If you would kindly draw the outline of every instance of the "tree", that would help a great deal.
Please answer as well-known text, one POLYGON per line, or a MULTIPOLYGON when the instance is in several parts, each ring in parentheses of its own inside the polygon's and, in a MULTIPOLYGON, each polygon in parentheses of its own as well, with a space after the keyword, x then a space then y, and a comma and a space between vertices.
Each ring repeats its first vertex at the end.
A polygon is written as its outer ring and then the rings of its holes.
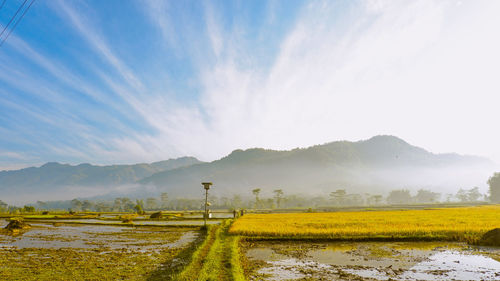
POLYGON ((454 196, 454 195, 449 193, 447 194, 446 195, 446 202, 451 202, 451 200, 454 196))
POLYGON ((342 189, 339 189, 335 191, 330 193, 330 196, 333 201, 335 205, 343 205, 345 202, 345 198, 347 194, 346 190, 342 189))
POLYGON ((121 198, 115 198, 114 200, 113 207, 113 211, 117 211, 118 212, 123 211, 122 202, 121 203, 121 198))
POLYGON ((387 202, 390 204, 407 204, 411 202, 411 197, 410 192, 411 191, 402 189, 402 190, 392 190, 387 198, 387 202))
MULTIPOLYGON (((121 203, 123 210, 124 211, 128 212, 130 211, 134 211, 135 209, 136 204, 133 203, 131 199, 124 197, 125 198, 121 198, 121 203)), ((141 206, 142 208, 144 204, 142 202, 141 206)), ((143 201, 141 200, 140 200, 141 202, 143 201)))
POLYGON ((168 194, 166 192, 162 192, 164 193, 161 193, 161 207, 163 208, 167 208, 168 202, 168 194))
POLYGON ((152 210, 157 209, 158 205, 157 199, 155 198, 147 198, 146 203, 147 208, 150 210, 152 210))
POLYGON ((433 203, 438 201, 441 196, 441 194, 439 193, 433 192, 429 190, 421 189, 419 189, 415 198, 416 202, 423 203, 433 203))
POLYGON ((47 208, 47 203, 42 201, 37 201, 38 208, 44 210, 47 208))
POLYGON ((105 202, 100 201, 95 204, 95 210, 98 212, 104 212, 111 211, 112 209, 112 208, 109 204, 105 202))
POLYGON ((93 203, 88 200, 84 200, 82 204, 82 210, 85 211, 90 211, 92 209, 93 205, 93 203))
POLYGON ((234 194, 232 200, 231 205, 232 205, 231 207, 235 209, 237 208, 241 208, 243 203, 243 202, 240 195, 234 194))
POLYGON ((257 209, 260 205, 259 192, 260 194, 261 190, 260 188, 255 188, 257 189, 253 189, 252 192, 255 196, 256 200, 255 201, 255 206, 257 209))
POLYGON ((275 193, 275 197, 277 206, 277 208, 280 208, 280 204, 283 197, 284 193, 282 189, 277 189, 273 191, 275 193))
POLYGON ((23 207, 23 211, 28 213, 32 213, 35 212, 35 208, 34 206, 30 206, 26 205, 23 207))
POLYGON ((490 195, 490 201, 494 203, 500 203, 500 172, 496 173, 495 172, 493 176, 489 178, 488 182, 490 195))
POLYGON ((135 211, 136 209, 137 214, 141 215, 144 214, 144 206, 143 208, 144 204, 144 203, 142 199, 141 200, 137 199, 136 201, 136 205, 134 207, 135 211))
POLYGON ((359 206, 363 205, 363 199, 362 195, 358 194, 350 194, 346 195, 344 203, 346 205, 355 206, 359 206))
POLYGON ((225 208, 230 208, 231 206, 230 199, 227 197, 223 196, 222 198, 221 196, 220 202, 221 200, 221 205, 225 208))
POLYGON ((6 212, 8 208, 8 204, 4 202, 1 200, 0 201, 0 212, 6 212))
POLYGON ((478 187, 475 187, 467 191, 467 193, 468 201, 473 202, 477 202, 482 195, 481 194, 478 187))
POLYGON ((76 199, 71 200, 71 204, 72 208, 76 211, 80 211, 82 207, 82 205, 83 205, 81 201, 75 198, 76 199))
POLYGON ((276 208, 275 200, 273 198, 269 198, 262 201, 265 201, 263 202, 266 208, 270 208, 272 209, 276 208))
POLYGON ((369 205, 380 205, 382 201, 383 197, 382 195, 373 195, 369 197, 368 200, 367 199, 369 205))
POLYGON ((468 200, 469 199, 467 190, 461 188, 461 190, 460 188, 456 195, 456 198, 459 199, 460 202, 467 202, 468 200))

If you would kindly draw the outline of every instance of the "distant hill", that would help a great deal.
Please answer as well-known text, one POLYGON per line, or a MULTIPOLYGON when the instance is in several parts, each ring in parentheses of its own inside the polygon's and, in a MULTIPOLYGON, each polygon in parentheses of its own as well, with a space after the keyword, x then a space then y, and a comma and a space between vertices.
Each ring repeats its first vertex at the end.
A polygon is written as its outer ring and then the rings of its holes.
POLYGON ((87 187, 110 187, 128 184, 133 184, 139 180, 152 175, 155 173, 196 164, 201 162, 193 157, 183 157, 181 158, 146 164, 98 166, 89 164, 72 165, 53 162, 47 163, 39 167, 32 167, 19 170, 9 171, 0 171, 0 194, 16 192, 43 191, 49 192, 60 187, 76 186, 87 187))
POLYGON ((384 193, 397 188, 406 188, 410 189, 427 188, 442 193, 450 192, 455 193, 460 188, 483 187, 494 169, 491 161, 481 157, 452 154, 435 154, 410 144, 399 138, 392 136, 376 136, 370 139, 356 142, 338 141, 315 146, 284 151, 269 150, 260 148, 237 150, 218 160, 211 162, 201 162, 191 156, 148 164, 97 166, 89 164, 71 165, 55 163, 48 163, 40 167, 35 167, 12 171, 0 171, 0 200, 12 202, 21 202, 41 200, 61 200, 79 197, 120 196, 124 195, 137 197, 152 196, 161 192, 168 192, 170 198, 181 197, 200 197, 202 192, 200 182, 205 181, 213 181, 214 185, 211 193, 220 196, 231 196, 235 194, 251 196, 251 189, 260 188, 269 195, 275 189, 283 189, 286 194, 297 193, 316 195, 328 193, 337 189, 345 189, 350 193, 384 193))
POLYGON ((208 163, 203 163, 157 173, 141 180, 141 184, 154 186, 175 195, 198 195, 201 181, 214 181, 214 191, 220 195, 236 193, 249 194, 250 189, 259 187, 270 190, 280 188, 288 192, 313 193, 323 193, 342 188, 356 193, 371 192, 383 192, 393 188, 426 188, 438 187, 459 188, 476 182, 481 176, 474 175, 474 178, 463 179, 462 169, 468 170, 470 175, 471 167, 486 167, 493 164, 489 159, 473 156, 464 156, 456 154, 433 154, 423 149, 409 144, 403 140, 393 136, 377 136, 367 140, 355 142, 340 141, 287 151, 280 151, 261 149, 236 150, 224 158, 208 163))

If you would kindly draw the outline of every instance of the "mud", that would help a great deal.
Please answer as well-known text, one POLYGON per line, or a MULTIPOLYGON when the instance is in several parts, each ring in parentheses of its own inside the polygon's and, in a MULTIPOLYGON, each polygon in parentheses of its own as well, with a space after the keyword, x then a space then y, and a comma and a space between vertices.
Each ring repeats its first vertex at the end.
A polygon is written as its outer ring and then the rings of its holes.
POLYGON ((294 242, 268 242, 264 241, 254 242, 243 242, 247 265, 246 271, 250 280, 444 280, 500 280, 500 248, 484 247, 475 247, 460 243, 434 242, 397 242, 392 243, 376 242, 341 243, 340 242, 324 243, 294 242))

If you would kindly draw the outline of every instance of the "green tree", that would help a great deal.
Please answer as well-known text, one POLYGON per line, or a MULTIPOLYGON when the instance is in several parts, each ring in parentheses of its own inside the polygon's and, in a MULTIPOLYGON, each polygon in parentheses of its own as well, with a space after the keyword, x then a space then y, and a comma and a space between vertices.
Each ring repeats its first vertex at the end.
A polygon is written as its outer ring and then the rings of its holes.
POLYGON ((112 206, 113 210, 113 211, 117 211, 118 212, 123 211, 122 201, 121 198, 116 198, 114 199, 113 208, 112 206))
POLYGON ((383 197, 382 195, 373 195, 369 197, 367 201, 368 201, 368 205, 380 205, 382 201, 383 197))
POLYGON ((35 208, 36 207, 32 206, 25 205, 23 208, 23 212, 31 213, 35 212, 35 208))
POLYGON ((93 208, 93 204, 92 202, 88 200, 84 200, 82 203, 82 210, 85 211, 89 211, 93 208))
POLYGON ((490 201, 494 203, 500 203, 500 172, 498 172, 493 174, 493 176, 489 178, 488 182, 490 195, 490 201))
POLYGON ((272 209, 276 208, 275 200, 273 198, 269 198, 265 200, 265 206, 268 208, 272 209))
POLYGON ((78 211, 80 211, 82 207, 83 203, 79 200, 75 198, 76 199, 71 200, 71 205, 73 210, 78 211))
POLYGON ((158 202, 156 198, 147 198, 146 201, 146 205, 149 210, 153 210, 158 208, 158 202))
POLYGON ((253 189, 252 192, 255 196, 256 200, 255 198, 255 208, 259 208, 260 204, 259 194, 261 191, 261 189, 259 188, 255 188, 257 189, 253 189))
POLYGON ((136 201, 136 205, 134 207, 135 211, 136 209, 137 214, 141 215, 144 214, 144 204, 143 200, 141 200, 137 199, 136 201))
POLYGON ((101 201, 100 201, 95 204, 95 210, 98 212, 104 212, 111 211, 112 209, 112 208, 108 203, 101 201))
MULTIPOLYGON (((121 202, 123 210, 127 212, 135 210, 136 203, 135 205, 131 200, 131 199, 124 197, 125 198, 121 198, 121 202)), ((142 207, 145 204, 141 204, 142 207)), ((142 203, 142 200, 141 201, 142 203)))
POLYGON ((467 202, 468 200, 469 199, 467 190, 460 188, 455 197, 461 202, 467 202))
POLYGON ((164 193, 161 193, 161 207, 163 208, 167 208, 168 204, 168 194, 166 192, 162 192, 164 193))
POLYGON ((441 194, 439 193, 433 192, 429 190, 421 189, 417 191, 417 195, 415 197, 416 202, 421 203, 433 203, 438 201, 441 196, 441 194))
POLYGON ((243 200, 242 200, 240 195, 233 195, 233 197, 231 201, 231 205, 232 205, 231 207, 235 209, 240 208, 242 208, 243 202, 243 200))
POLYGON ((47 203, 42 201, 37 201, 38 208, 44 210, 47 208, 47 203))
POLYGON ((8 209, 8 204, 1 200, 0 201, 0 213, 2 212, 6 212, 8 209))
POLYGON ((330 193, 330 197, 334 203, 334 204, 339 206, 344 204, 345 202, 345 198, 347 194, 346 190, 342 189, 339 189, 335 191, 330 193))
POLYGON ((468 201, 473 202, 477 202, 481 197, 482 196, 480 192, 478 187, 475 187, 467 191, 467 193, 468 201))
POLYGON ((412 198, 409 190, 401 189, 403 190, 392 190, 389 194, 387 198, 387 202, 390 204, 406 204, 410 203, 412 198))
POLYGON ((282 189, 277 189, 273 191, 275 194, 275 196, 277 208, 280 208, 280 205, 283 198, 284 193, 282 189))

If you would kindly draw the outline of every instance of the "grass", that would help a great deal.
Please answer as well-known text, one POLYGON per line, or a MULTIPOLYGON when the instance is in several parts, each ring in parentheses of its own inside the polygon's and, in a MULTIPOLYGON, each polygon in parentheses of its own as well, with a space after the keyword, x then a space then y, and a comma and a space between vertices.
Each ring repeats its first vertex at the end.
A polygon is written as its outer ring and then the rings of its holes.
POLYGON ((207 232, 206 237, 203 243, 193 252, 191 261, 179 274, 176 280, 196 280, 196 277, 201 270, 204 262, 209 251, 211 247, 215 240, 215 232, 218 230, 219 226, 208 226, 206 230, 207 232))
POLYGON ((248 214, 238 219, 229 229, 229 233, 251 237, 278 239, 318 239, 341 240, 411 240, 417 241, 426 240, 461 241, 475 244, 485 232, 500 226, 500 205, 486 206, 424 210, 399 210, 389 211, 314 213, 274 214, 248 214))
POLYGON ((177 280, 196 280, 201 281, 214 280, 241 281, 245 280, 244 274, 240 264, 239 241, 239 237, 227 234, 232 220, 226 220, 219 226, 209 226, 207 237, 203 244, 194 252, 192 261, 179 275, 177 280))

